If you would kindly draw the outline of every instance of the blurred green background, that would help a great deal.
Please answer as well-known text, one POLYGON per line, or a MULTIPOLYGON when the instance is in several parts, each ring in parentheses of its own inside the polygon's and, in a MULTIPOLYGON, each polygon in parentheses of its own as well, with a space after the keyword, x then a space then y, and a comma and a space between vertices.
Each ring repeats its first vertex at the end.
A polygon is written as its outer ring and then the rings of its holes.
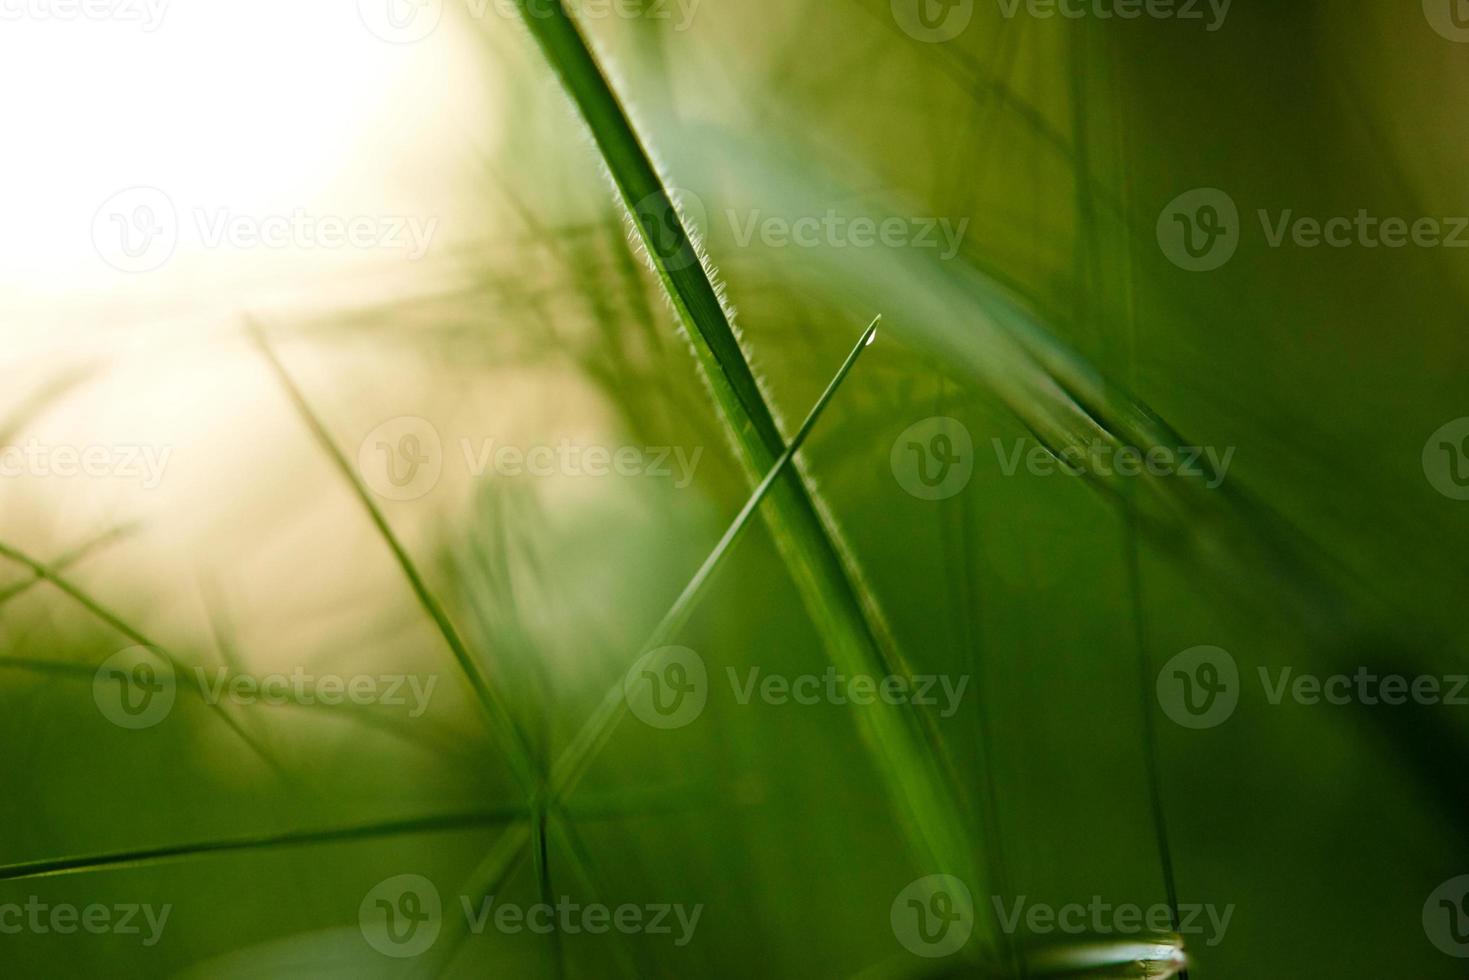
MULTIPOLYGON (((1459 629, 1469 525, 1452 480, 1426 463, 1440 428, 1466 415, 1465 254, 1454 247, 1272 246, 1264 221, 1469 216, 1463 112, 1469 57, 1448 3, 1234 3, 1214 31, 1204 18, 1046 16, 1047 7, 960 0, 580 5, 571 10, 697 239, 788 438, 875 314, 883 325, 800 452, 800 468, 843 538, 854 587, 912 674, 966 680, 958 710, 738 700, 728 677, 822 675, 832 662, 831 626, 812 616, 768 525, 753 521, 671 641, 708 667, 703 712, 672 730, 626 716, 548 817, 392 550, 399 543, 544 776, 624 675, 753 489, 594 141, 514 5, 389 8, 364 1, 306 13, 278 2, 208 14, 171 8, 155 31, 23 16, 0 48, 33 47, 30 97, 1 113, 24 159, 4 196, 29 222, 7 233, 3 310, 16 333, 1 429, 7 444, 168 448, 160 485, 23 472, 5 479, 0 684, 4 723, 0 903, 171 907, 160 937, 0 928, 7 977, 136 977, 1045 976, 1045 950, 1074 936, 1002 928, 1009 907, 1178 902, 1231 911, 1224 936, 1183 930, 1192 976, 1453 977, 1463 972, 1431 926, 1439 887, 1468 872, 1465 706, 1272 703, 1257 674, 1469 674, 1459 629), (434 217, 439 231, 421 262, 373 253, 325 265, 289 250, 182 249, 157 273, 97 272, 86 222, 113 189, 162 186, 176 206, 434 217), (498 901, 703 906, 693 936, 455 931, 489 868, 498 901), (193 671, 437 678, 428 707, 204 704, 193 671), (473 472, 484 444, 675 448, 698 456, 690 477, 473 472), (1006 471, 1014 446, 1077 450, 1095 441, 1114 447, 1210 447, 1230 460, 1220 479, 1006 471), (179 689, 167 717, 135 731, 108 720, 99 664, 137 644, 164 648, 179 689), (360 907, 381 882, 411 873, 443 897, 443 932, 420 957, 384 956, 360 907), (1176 725, 1163 692, 1171 657, 1200 646, 1223 648, 1238 666, 1237 708, 1215 728, 1176 725), (973 938, 952 956, 916 956, 895 921, 909 883, 941 873, 970 889, 973 938), (1233 202, 1237 249, 1216 269, 1189 272, 1160 232, 1180 196, 1202 187, 1233 202), (864 713, 897 719, 944 785, 961 852, 936 863, 892 747, 864 713), (905 464, 909 429, 938 416, 969 436, 956 491, 927 500, 905 464), (374 468, 381 425, 422 420, 443 474, 406 500, 374 468), (47 184, 37 111, 97 136, 47 184), (864 240, 852 220, 895 221, 901 241, 864 240), (779 231, 804 218, 822 222, 806 241, 779 231), (241 330, 249 318, 290 381, 241 330), (962 228, 952 251, 915 238, 962 228)), ((1126 961, 1129 934, 1103 930, 1092 976, 1166 975, 1126 961)))

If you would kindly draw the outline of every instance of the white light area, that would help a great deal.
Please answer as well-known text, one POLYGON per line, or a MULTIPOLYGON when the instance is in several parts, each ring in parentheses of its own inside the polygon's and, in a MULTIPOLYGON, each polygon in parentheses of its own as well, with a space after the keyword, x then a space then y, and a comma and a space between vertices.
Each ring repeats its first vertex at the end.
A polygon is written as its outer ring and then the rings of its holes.
POLYGON ((293 303, 361 302, 422 280, 471 229, 464 208, 479 153, 491 149, 499 110, 481 63, 485 51, 448 17, 432 35, 414 44, 389 44, 368 31, 353 0, 250 0, 111 0, 118 7, 143 11, 164 1, 157 29, 122 20, 47 17, 49 0, 0 0, 0 128, 6 144, 0 163, 0 315, 7 329, 6 361, 53 349, 133 347, 165 323, 194 330, 221 323, 247 309, 289 310, 293 303), (200 233, 199 220, 226 214, 257 222, 299 213, 312 218, 411 218, 436 224, 431 250, 417 263, 389 246, 301 246, 294 235, 282 246, 211 245, 200 233), (160 189, 177 209, 178 242, 167 262, 148 272, 118 271, 100 256, 92 230, 99 207, 118 192, 136 185, 160 189))
MULTIPOLYGON (((0 418, 19 412, 28 396, 77 368, 95 368, 85 382, 44 406, 11 441, 59 452, 142 449, 169 454, 163 482, 150 490, 135 476, 0 475, 0 502, 14 515, 13 532, 44 553, 79 542, 114 521, 142 521, 148 537, 129 544, 131 581, 171 581, 203 553, 236 554, 272 526, 270 504, 293 516, 313 507, 311 527, 359 532, 362 514, 346 493, 321 493, 316 485, 335 478, 257 352, 239 336, 247 312, 284 338, 294 319, 432 292, 463 264, 455 249, 486 236, 484 158, 495 152, 503 116, 493 55, 468 24, 446 17, 432 34, 412 44, 389 44, 365 26, 356 0, 171 0, 152 32, 133 21, 46 17, 47 4, 74 0, 0 0, 0 327, 0 366, 11 383, 0 418), (383 247, 211 246, 200 238, 194 216, 223 210, 253 220, 308 215, 341 218, 399 216, 438 223, 430 252, 418 262, 383 247), (98 208, 123 189, 141 186, 162 190, 177 212, 177 245, 155 269, 126 272, 108 264, 93 235, 98 208), (292 468, 310 464, 310 482, 292 468), (237 499, 254 509, 235 514, 237 499)), ((362 399, 367 414, 421 403, 421 386, 404 379, 362 399)), ((331 405, 333 377, 313 372, 314 352, 297 346, 288 357, 314 398, 331 405)), ((103 0, 139 10, 160 0, 103 0)), ((299 587, 276 575, 283 594, 299 587)))

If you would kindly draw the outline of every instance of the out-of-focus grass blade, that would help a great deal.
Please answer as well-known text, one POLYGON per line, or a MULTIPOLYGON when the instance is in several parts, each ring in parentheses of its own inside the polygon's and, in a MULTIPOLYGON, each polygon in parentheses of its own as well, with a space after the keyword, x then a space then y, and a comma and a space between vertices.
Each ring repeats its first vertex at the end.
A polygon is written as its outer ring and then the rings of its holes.
POLYGON ((249 331, 285 392, 322 448, 348 483, 390 551, 418 601, 435 625, 477 697, 493 731, 501 742, 516 774, 526 787, 533 790, 541 781, 536 769, 531 743, 463 641, 444 608, 430 590, 415 564, 354 470, 268 343, 262 331, 252 322, 249 331))
MULTIPOLYGON (((154 642, 51 567, 4 543, 0 543, 0 556, 27 567, 35 577, 47 581, 85 608, 97 618, 137 645, 150 648, 165 660, 176 673, 184 673, 186 669, 181 659, 167 649, 154 642)), ((231 730, 235 732, 269 767, 284 779, 290 778, 275 758, 255 736, 246 730, 220 702, 212 702, 209 706, 231 730)))
MULTIPOLYGON (((50 564, 55 571, 64 571, 105 547, 134 533, 138 528, 138 524, 124 524, 109 528, 99 535, 58 557, 50 564)), ((0 605, 17 597, 45 579, 32 570, 30 578, 7 587, 0 589, 0 605)))
MULTIPOLYGON (((528 821, 517 821, 508 827, 469 878, 470 885, 460 890, 460 894, 473 902, 478 902, 502 889, 525 857, 531 834, 528 821)), ((465 915, 445 917, 444 932, 436 942, 433 955, 422 958, 410 974, 411 980, 431 980, 446 973, 470 936, 469 917, 465 915)))
POLYGON ((524 808, 505 807, 483 812, 420 818, 317 831, 301 831, 160 847, 88 856, 42 860, 0 866, 0 880, 17 880, 78 874, 97 871, 145 866, 214 854, 350 842, 408 835, 468 830, 499 825, 524 816, 524 808))

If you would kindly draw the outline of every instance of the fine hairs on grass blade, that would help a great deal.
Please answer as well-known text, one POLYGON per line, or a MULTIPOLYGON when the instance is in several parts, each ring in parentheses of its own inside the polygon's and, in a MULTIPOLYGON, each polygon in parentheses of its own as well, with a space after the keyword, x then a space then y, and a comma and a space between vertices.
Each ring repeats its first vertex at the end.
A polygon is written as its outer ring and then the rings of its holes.
MULTIPOLYGON (((719 412, 749 479, 754 481, 770 471, 786 447, 774 415, 736 337, 730 318, 668 191, 616 94, 578 27, 562 6, 517 0, 524 21, 584 119, 679 320, 688 335, 719 412)), ((839 670, 883 676, 912 674, 899 658, 870 593, 830 519, 796 469, 786 467, 770 489, 765 518, 800 595, 839 670)), ((882 708, 860 714, 859 729, 877 755, 898 818, 923 864, 960 871, 973 871, 973 852, 960 816, 960 790, 931 714, 882 708)))
POLYGON ((391 528, 357 473, 345 457, 269 345, 259 326, 250 321, 248 330, 282 387, 320 445, 349 484, 393 556, 418 601, 435 625, 476 696, 493 732, 503 745, 515 773, 525 787, 532 791, 542 782, 534 761, 532 745, 466 645, 440 602, 431 592, 416 565, 391 528))

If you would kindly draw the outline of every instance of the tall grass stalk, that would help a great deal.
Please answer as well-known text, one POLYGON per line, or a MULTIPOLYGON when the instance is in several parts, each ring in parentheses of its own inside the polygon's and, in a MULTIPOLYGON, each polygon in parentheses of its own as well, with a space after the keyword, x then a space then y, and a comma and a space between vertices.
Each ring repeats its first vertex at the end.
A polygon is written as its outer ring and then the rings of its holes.
MULTIPOLYGON (((586 123, 682 327, 686 330, 701 370, 748 478, 754 483, 771 470, 787 448, 777 421, 735 334, 731 318, 666 185, 582 33, 561 5, 517 1, 525 22, 586 123)), ((771 487, 765 516, 776 544, 835 664, 843 671, 878 675, 909 674, 883 622, 875 599, 863 581, 830 516, 795 469, 786 467, 771 487)), ((878 770, 886 781, 899 819, 920 861, 937 869, 973 871, 972 853, 960 816, 957 788, 933 719, 926 713, 884 706, 860 715, 861 733, 879 757, 878 770)))

